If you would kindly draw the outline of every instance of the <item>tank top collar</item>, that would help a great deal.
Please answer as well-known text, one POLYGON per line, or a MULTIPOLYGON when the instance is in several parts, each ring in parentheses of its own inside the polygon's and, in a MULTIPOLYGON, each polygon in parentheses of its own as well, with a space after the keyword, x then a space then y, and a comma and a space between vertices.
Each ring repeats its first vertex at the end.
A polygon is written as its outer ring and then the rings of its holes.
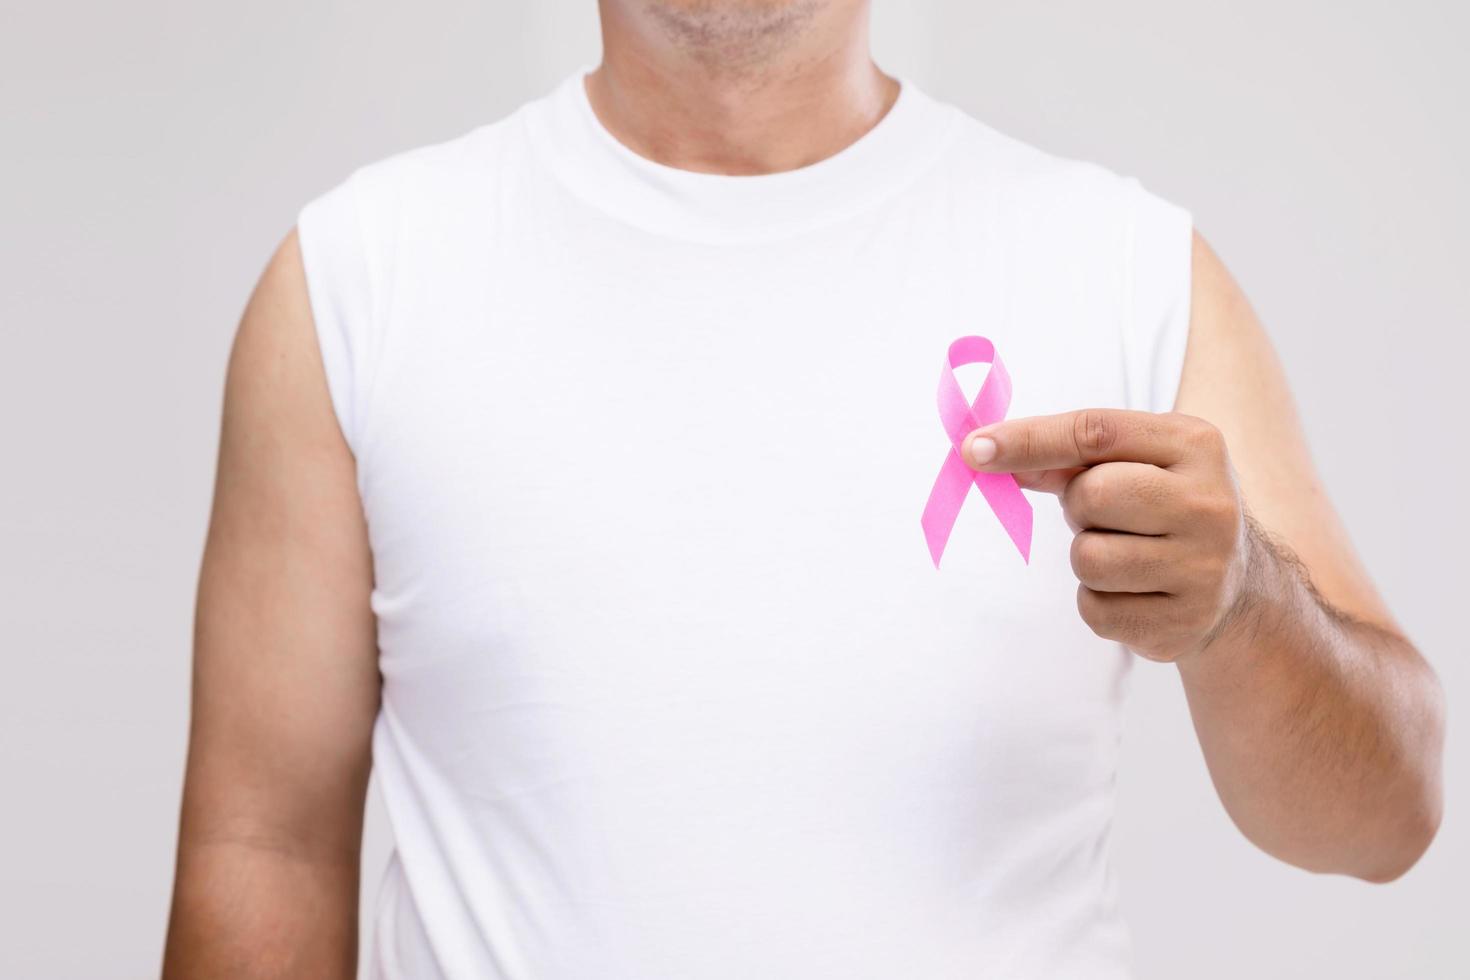
POLYGON ((557 177, 578 197, 618 219, 657 234, 694 241, 726 243, 783 237, 821 226, 871 207, 907 183, 939 150, 955 129, 956 109, 922 91, 910 77, 896 74, 901 89, 894 103, 872 128, 834 154, 799 168, 759 175, 727 175, 686 170, 662 164, 639 154, 617 139, 602 123, 592 108, 584 80, 596 65, 588 61, 563 78, 547 95, 527 105, 526 123, 533 142, 557 177))

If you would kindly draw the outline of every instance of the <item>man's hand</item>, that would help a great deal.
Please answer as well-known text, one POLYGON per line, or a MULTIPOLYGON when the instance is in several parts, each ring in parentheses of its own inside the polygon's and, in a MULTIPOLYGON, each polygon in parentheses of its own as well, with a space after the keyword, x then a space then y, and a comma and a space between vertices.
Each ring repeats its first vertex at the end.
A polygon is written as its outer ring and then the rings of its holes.
POLYGON ((976 470, 1013 472, 1021 486, 1057 494, 1075 535, 1071 555, 1082 616, 1095 631, 1151 658, 1176 664, 1208 769, 1225 808, 1242 832, 1265 851, 1308 870, 1351 874, 1372 882, 1390 881, 1412 866, 1435 836, 1442 810, 1443 695, 1432 669, 1393 620, 1317 477, 1286 377, 1267 335, 1232 276, 1197 233, 1192 258, 1189 336, 1173 413, 1097 409, 997 422, 967 435, 961 453, 976 470))
POLYGON ((1253 537, 1222 433, 1208 421, 1189 415, 1100 408, 1002 421, 973 431, 964 442, 962 456, 975 470, 1013 473, 1021 487, 1058 494, 1065 518, 1074 531, 1070 563, 1079 580, 1077 603, 1083 619, 1101 637, 1117 640, 1149 659, 1171 662, 1206 647, 1246 603, 1253 537))

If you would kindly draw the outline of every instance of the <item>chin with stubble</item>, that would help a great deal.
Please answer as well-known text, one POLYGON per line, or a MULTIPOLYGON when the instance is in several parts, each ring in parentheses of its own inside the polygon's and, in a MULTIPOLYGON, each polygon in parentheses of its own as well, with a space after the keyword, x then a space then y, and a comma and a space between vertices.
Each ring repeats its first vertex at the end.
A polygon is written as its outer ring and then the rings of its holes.
POLYGON ((625 0, 670 42, 710 69, 736 74, 771 62, 794 45, 834 6, 843 6, 842 0, 625 0))

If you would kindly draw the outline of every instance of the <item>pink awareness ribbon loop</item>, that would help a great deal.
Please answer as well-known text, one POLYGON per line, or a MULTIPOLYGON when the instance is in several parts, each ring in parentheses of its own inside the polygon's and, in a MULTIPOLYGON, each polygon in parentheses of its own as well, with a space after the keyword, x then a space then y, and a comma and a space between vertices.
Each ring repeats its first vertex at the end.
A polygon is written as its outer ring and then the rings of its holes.
POLYGON ((1011 474, 974 471, 959 455, 965 437, 974 429, 1003 419, 1011 401, 1011 381, 991 341, 983 336, 971 335, 953 340, 941 371, 937 397, 939 416, 952 445, 931 490, 920 522, 936 569, 971 485, 979 490, 1028 565, 1033 523, 1033 509, 1011 474), (992 365, 972 404, 968 404, 954 374, 954 367, 986 363, 992 365))

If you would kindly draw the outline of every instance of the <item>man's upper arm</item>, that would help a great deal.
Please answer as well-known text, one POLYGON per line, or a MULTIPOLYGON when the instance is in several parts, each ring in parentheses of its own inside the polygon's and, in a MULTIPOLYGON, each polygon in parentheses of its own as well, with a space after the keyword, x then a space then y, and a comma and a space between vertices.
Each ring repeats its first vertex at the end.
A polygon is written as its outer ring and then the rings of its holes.
POLYGON ((254 842, 316 860, 358 861, 363 800, 370 766, 370 736, 379 701, 371 559, 352 457, 333 413, 313 324, 297 237, 294 229, 281 243, 249 300, 230 355, 214 501, 200 575, 196 613, 191 738, 180 839, 254 842))
POLYGON ((1397 631, 1397 626, 1357 555, 1318 478, 1282 366, 1265 331, 1237 283, 1198 232, 1193 239, 1191 307, 1189 337, 1175 410, 1206 419, 1223 432, 1248 510, 1261 526, 1288 546, 1304 564, 1316 589, 1327 602, 1348 615, 1397 631))

